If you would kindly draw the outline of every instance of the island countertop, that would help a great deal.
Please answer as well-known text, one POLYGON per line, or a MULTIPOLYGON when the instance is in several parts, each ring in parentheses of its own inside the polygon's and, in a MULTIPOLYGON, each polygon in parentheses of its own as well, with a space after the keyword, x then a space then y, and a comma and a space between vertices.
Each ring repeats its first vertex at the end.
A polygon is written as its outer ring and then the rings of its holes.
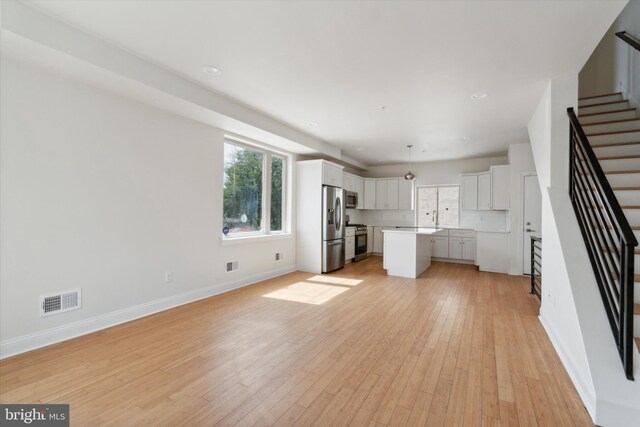
POLYGON ((384 233, 393 233, 410 234, 414 234, 431 235, 443 230, 444 229, 438 228, 415 227, 417 228, 398 228, 394 229, 380 230, 384 233))

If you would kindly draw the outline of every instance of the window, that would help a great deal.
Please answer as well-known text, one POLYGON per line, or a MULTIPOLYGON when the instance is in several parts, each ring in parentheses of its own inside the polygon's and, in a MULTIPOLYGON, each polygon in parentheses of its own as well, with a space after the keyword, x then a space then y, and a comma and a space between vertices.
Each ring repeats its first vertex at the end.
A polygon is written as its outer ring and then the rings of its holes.
POLYGON ((286 193, 287 161, 286 157, 266 150, 234 142, 226 141, 224 147, 224 171, 223 234, 230 236, 277 233, 286 231, 286 193))
POLYGON ((441 186, 437 187, 417 187, 417 224, 419 227, 442 228, 457 228, 459 225, 459 186, 441 186))

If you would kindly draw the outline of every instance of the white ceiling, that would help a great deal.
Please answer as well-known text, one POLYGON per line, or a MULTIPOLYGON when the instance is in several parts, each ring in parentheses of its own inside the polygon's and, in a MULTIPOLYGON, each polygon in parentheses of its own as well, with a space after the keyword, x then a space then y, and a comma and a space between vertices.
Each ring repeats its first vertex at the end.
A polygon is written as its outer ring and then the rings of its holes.
POLYGON ((408 144, 415 144, 413 162, 481 156, 504 152, 510 143, 528 141, 526 126, 544 89, 546 79, 579 69, 627 1, 448 1, 436 2, 366 1, 323 2, 263 1, 76 1, 41 0, 30 2, 44 11, 160 65, 199 82, 342 149, 345 154, 370 165, 409 161, 408 144), (203 65, 214 65, 222 69, 220 77, 204 74, 203 65), (475 101, 469 97, 476 92, 488 92, 488 98, 475 101), (464 143, 461 136, 473 137, 464 143))

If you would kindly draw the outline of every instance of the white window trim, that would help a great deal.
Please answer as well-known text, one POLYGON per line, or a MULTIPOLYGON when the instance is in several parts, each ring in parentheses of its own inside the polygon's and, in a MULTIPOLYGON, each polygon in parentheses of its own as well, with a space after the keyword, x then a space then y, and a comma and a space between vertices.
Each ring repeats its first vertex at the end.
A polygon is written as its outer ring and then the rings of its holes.
POLYGON ((240 244, 255 243, 268 241, 287 240, 292 238, 292 234, 288 232, 276 232, 269 234, 262 234, 242 235, 230 237, 222 237, 220 240, 222 246, 231 246, 240 244))
MULTIPOLYGON (((290 182, 292 175, 291 171, 292 167, 292 155, 276 150, 270 148, 265 145, 252 141, 245 141, 233 136, 225 135, 224 142, 250 150, 259 152, 263 154, 262 197, 263 202, 262 207, 260 231, 252 231, 242 232, 226 235, 221 232, 221 236, 220 241, 223 246, 244 243, 248 243, 269 240, 279 240, 291 238, 291 220, 288 209, 290 196, 289 189, 290 182), (283 158, 285 162, 283 185, 282 191, 284 195, 282 203, 283 230, 270 231, 271 209, 271 160, 273 156, 283 158)), ((224 199, 223 201, 223 213, 224 211, 224 199)))

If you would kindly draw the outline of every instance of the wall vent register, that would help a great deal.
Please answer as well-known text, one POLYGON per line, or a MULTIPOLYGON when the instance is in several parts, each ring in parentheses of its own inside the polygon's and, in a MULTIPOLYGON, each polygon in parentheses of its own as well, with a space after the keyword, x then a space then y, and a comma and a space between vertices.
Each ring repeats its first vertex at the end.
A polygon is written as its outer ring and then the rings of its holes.
POLYGON ((81 308, 81 289, 76 289, 74 290, 63 291, 51 294, 41 295, 39 307, 40 309, 40 316, 42 317, 65 312, 81 308))
POLYGON ((226 272, 230 272, 237 271, 239 268, 239 261, 235 260, 236 261, 230 261, 226 262, 226 272))

